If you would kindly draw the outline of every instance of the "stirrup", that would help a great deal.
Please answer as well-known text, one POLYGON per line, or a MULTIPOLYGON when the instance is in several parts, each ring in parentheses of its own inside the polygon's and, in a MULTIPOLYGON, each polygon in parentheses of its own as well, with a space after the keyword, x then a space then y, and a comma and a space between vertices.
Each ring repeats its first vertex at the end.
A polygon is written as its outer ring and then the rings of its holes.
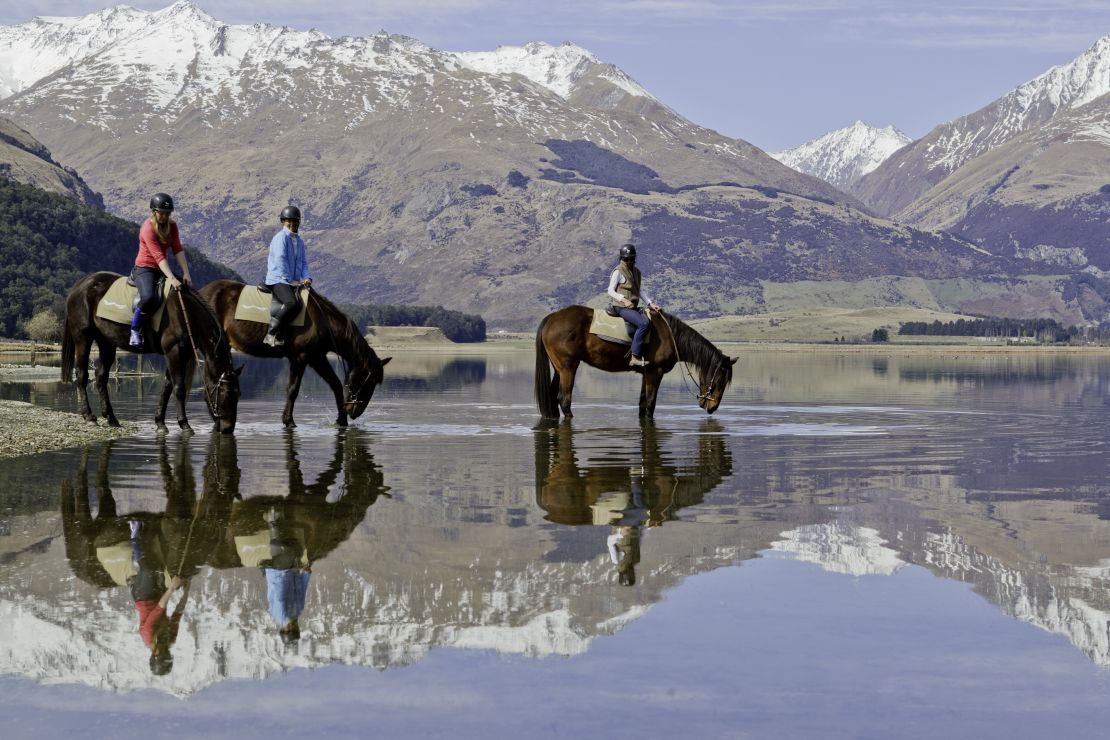
POLYGON ((634 356, 630 358, 629 365, 631 367, 645 367, 650 364, 646 359, 640 358, 634 356))
POLYGON ((130 333, 129 346, 136 347, 142 346, 143 342, 140 330, 132 329, 130 333))
POLYGON ((263 343, 269 346, 274 347, 284 346, 284 341, 275 334, 267 333, 263 341, 263 343))

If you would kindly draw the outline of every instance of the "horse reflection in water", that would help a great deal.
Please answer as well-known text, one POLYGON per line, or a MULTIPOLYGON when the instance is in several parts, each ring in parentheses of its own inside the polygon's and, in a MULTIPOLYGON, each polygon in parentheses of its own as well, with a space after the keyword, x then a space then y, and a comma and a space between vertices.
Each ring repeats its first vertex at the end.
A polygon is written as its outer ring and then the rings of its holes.
POLYGON ((362 442, 363 438, 355 429, 338 435, 330 463, 313 483, 305 483, 293 435, 287 432, 285 441, 288 494, 256 496, 236 502, 232 509, 228 542, 232 547, 221 550, 220 567, 257 566, 265 577, 269 611, 279 628, 279 633, 286 646, 294 645, 300 637, 299 617, 304 608, 308 581, 314 563, 324 558, 348 538, 380 494, 388 495, 380 467, 375 464, 362 442))
MULTIPOLYGON (((387 492, 379 467, 374 463, 358 431, 339 431, 331 461, 315 483, 305 483, 291 435, 286 439, 286 465, 289 471, 288 495, 242 498, 236 440, 233 436, 211 435, 199 497, 191 460, 189 437, 180 439, 172 465, 165 438, 158 441, 158 457, 166 497, 163 511, 118 512, 109 479, 113 442, 102 446, 96 473, 96 510, 94 515, 89 488, 89 448, 84 449, 76 478, 62 482, 61 506, 66 555, 75 576, 100 589, 128 586, 140 617, 140 635, 151 650, 151 671, 160 675, 172 670, 172 647, 188 600, 190 579, 204 566, 220 570, 250 565, 273 567, 282 565, 292 540, 308 565, 323 558, 349 537, 379 495, 387 492), (245 560, 240 554, 242 537, 249 542, 261 532, 265 538, 265 557, 244 548, 245 560), (180 589, 174 609, 168 605, 180 589), (272 533, 280 534, 271 546, 272 533)), ((281 636, 289 641, 287 630, 281 636)))
POLYGON ((699 426, 697 457, 687 460, 663 453, 663 446, 673 435, 648 423, 637 430, 639 444, 626 455, 615 454, 604 460, 581 463, 575 441, 598 431, 575 430, 568 422, 540 424, 535 431, 536 502, 546 513, 545 520, 572 526, 593 525, 610 527, 606 546, 621 585, 635 585, 643 531, 676 519, 679 509, 701 503, 705 495, 732 475, 732 458, 719 423, 708 419, 699 426))

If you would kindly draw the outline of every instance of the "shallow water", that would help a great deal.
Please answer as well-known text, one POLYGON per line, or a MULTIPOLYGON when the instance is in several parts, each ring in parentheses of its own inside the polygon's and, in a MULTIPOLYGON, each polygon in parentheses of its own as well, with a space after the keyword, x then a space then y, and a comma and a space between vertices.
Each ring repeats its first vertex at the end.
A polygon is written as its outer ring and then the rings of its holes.
MULTIPOLYGON (((1110 358, 1103 356, 912 355, 742 352, 732 386, 712 418, 699 410, 676 372, 667 377, 654 426, 637 424, 637 378, 585 371, 576 386, 574 423, 540 424, 531 397, 532 354, 525 351, 454 357, 405 353, 395 358, 365 417, 336 430, 330 393, 316 380, 305 382, 292 434, 279 428, 285 367, 249 359, 235 436, 210 436, 196 391, 189 402, 196 435, 147 436, 0 462, 0 706, 16 737, 95 729, 102 736, 290 736, 367 733, 383 736, 605 736, 776 737, 1095 736, 1110 718, 1110 501, 1106 440, 1110 431, 1110 358), (127 580, 127 521, 139 520, 161 567, 190 576, 168 674, 153 676, 127 580), (270 613, 258 546, 273 554, 271 538, 311 563, 299 642, 285 646, 270 613)), ((150 427, 158 382, 122 378, 113 390, 118 415, 150 427)), ((0 395, 73 410, 72 388, 44 383, 0 385, 0 395)))

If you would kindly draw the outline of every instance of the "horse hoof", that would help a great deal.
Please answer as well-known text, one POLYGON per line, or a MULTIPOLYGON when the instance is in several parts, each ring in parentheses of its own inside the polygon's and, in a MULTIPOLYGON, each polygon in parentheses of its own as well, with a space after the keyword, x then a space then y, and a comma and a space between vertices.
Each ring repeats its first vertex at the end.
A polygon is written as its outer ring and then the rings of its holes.
POLYGON ((348 426, 348 420, 344 417, 339 417, 336 422, 337 426, 344 428, 348 426))
POLYGON ((284 428, 288 430, 294 429, 297 426, 293 420, 289 420, 284 423, 284 428))
POLYGON ((180 428, 183 433, 192 434, 194 430, 187 421, 182 421, 178 423, 180 428))
POLYGON ((117 428, 121 427, 120 422, 114 418, 110 418, 106 420, 109 427, 117 428))
POLYGON ((169 432, 168 426, 163 423, 158 423, 156 426, 156 431, 159 435, 163 435, 169 432))

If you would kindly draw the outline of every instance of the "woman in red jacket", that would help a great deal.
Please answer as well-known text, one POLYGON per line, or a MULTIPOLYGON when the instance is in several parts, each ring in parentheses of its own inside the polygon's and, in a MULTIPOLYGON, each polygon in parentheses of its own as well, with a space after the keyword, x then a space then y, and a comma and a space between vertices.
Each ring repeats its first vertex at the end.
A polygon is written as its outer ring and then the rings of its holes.
POLYGON ((133 317, 129 345, 140 348, 143 342, 142 333, 146 317, 156 310, 160 297, 158 293, 159 278, 164 277, 169 280, 172 287, 179 288, 183 282, 191 287, 192 282, 185 254, 179 236, 177 224, 170 216, 174 208, 172 197, 164 193, 157 193, 150 200, 151 215, 142 225, 139 235, 139 248, 132 274, 132 279, 139 289, 139 302, 133 317), (171 251, 175 256, 183 277, 179 280, 172 270, 168 258, 171 251))

